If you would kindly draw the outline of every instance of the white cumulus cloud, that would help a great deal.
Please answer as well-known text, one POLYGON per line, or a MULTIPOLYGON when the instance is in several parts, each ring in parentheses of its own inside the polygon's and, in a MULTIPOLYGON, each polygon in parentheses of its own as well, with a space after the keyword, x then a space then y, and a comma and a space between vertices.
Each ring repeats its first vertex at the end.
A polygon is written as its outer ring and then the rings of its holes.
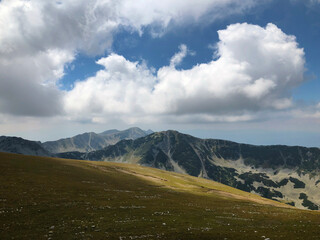
POLYGON ((287 109, 292 106, 291 95, 291 90, 303 81, 304 67, 305 62, 303 49, 299 48, 294 36, 287 35, 273 24, 269 24, 265 27, 244 23, 230 25, 226 29, 218 31, 220 41, 217 45, 216 54, 219 58, 210 62, 198 65, 186 70, 178 70, 172 67, 181 62, 187 53, 187 46, 181 45, 180 50, 171 60, 170 64, 159 69, 155 74, 142 64, 131 62, 116 54, 112 54, 105 58, 100 59, 97 63, 102 65, 106 68, 98 72, 95 76, 75 85, 74 89, 67 93, 65 99, 66 112, 72 113, 72 117, 81 119, 82 116, 92 116, 91 120, 97 119, 107 121, 111 119, 119 119, 132 122, 144 120, 156 121, 163 118, 175 118, 178 122, 196 118, 199 122, 230 121, 245 121, 254 119, 256 114, 263 111, 273 111, 287 109))
POLYGON ((256 4, 258 0, 203 0, 199 1, 185 0, 170 1, 166 0, 158 1, 154 0, 148 1, 116 0, 66 0, 62 1, 26 0, 1 0, 0 5, 0 112, 15 115, 40 116, 47 116, 59 114, 63 108, 61 102, 61 92, 57 88, 57 82, 64 74, 64 68, 66 64, 72 62, 79 51, 91 55, 103 54, 112 46, 113 36, 118 30, 124 28, 130 31, 137 31, 142 34, 144 28, 148 26, 154 36, 159 36, 164 33, 169 25, 173 26, 190 22, 199 23, 208 22, 232 14, 242 13, 256 4))

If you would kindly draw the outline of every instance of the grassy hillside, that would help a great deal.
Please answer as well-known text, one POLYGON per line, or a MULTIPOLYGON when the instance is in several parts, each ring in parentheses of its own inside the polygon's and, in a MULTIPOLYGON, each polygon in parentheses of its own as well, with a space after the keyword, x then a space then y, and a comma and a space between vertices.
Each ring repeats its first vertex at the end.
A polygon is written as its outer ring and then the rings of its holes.
POLYGON ((171 130, 161 132, 157 132, 135 140, 124 140, 100 150, 87 153, 71 152, 58 154, 61 158, 132 163, 180 173, 184 173, 194 176, 213 180, 244 191, 255 193, 272 200, 283 201, 302 209, 320 210, 320 148, 291 147, 279 145, 269 146, 257 146, 213 139, 201 139, 171 130))
POLYGON ((137 165, 82 161, 49 158, 0 153, 0 239, 185 239, 319 239, 320 231, 320 212, 294 209, 287 205, 262 198, 258 196, 207 180, 165 171, 143 167, 137 165))

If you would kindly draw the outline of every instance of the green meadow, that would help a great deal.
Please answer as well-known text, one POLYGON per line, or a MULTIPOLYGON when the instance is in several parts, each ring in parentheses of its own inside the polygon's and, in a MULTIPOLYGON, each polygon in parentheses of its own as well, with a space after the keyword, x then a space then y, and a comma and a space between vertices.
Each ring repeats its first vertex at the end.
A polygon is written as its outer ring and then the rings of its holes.
POLYGON ((318 211, 300 210, 285 204, 266 199, 256 195, 241 191, 213 181, 136 165, 106 162, 81 161, 0 153, 0 239, 161 239, 315 239, 319 239, 320 233, 320 215, 318 211))

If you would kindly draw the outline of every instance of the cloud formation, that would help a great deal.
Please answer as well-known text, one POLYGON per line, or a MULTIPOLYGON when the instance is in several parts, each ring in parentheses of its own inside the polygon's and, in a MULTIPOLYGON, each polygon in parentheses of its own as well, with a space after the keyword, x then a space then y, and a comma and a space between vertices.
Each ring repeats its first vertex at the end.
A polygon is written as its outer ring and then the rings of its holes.
POLYGON ((142 34, 144 27, 150 27, 153 35, 158 36, 164 33, 168 25, 182 24, 189 21, 196 22, 202 22, 210 16, 210 22, 230 14, 241 13, 254 5, 257 0, 245 0, 240 2, 236 0, 205 0, 198 2, 187 0, 140 1, 122 0, 94 0, 90 1, 84 0, 47 1, 39 0, 1 0, 0 5, 0 112, 16 115, 39 116, 47 116, 59 114, 62 110, 61 93, 57 88, 57 82, 64 74, 64 67, 75 59, 77 53, 81 52, 91 55, 103 54, 111 47, 114 35, 121 27, 131 31, 137 31, 142 34))
POLYGON ((170 61, 170 66, 173 67, 177 66, 177 65, 181 64, 182 60, 187 56, 188 52, 187 46, 185 44, 181 44, 179 47, 180 51, 173 56, 170 61))
POLYGON ((230 25, 226 29, 218 31, 220 41, 216 45, 216 54, 219 59, 203 64, 197 65, 190 69, 184 70, 178 70, 174 67, 181 62, 188 52, 187 46, 181 44, 179 52, 172 57, 170 64, 159 69, 155 74, 145 66, 136 62, 131 62, 116 54, 112 54, 105 58, 101 58, 97 63, 105 67, 93 77, 81 82, 76 83, 74 89, 67 93, 65 99, 65 110, 80 120, 82 116, 92 116, 91 121, 107 121, 111 118, 115 118, 132 123, 148 118, 151 122, 162 118, 173 119, 177 121, 186 121, 190 120, 201 122, 230 121, 247 121, 256 118, 259 112, 283 110, 292 107, 291 90, 303 81, 304 67, 305 62, 303 49, 299 48, 294 36, 287 35, 273 24, 268 24, 265 28, 245 23, 230 25))

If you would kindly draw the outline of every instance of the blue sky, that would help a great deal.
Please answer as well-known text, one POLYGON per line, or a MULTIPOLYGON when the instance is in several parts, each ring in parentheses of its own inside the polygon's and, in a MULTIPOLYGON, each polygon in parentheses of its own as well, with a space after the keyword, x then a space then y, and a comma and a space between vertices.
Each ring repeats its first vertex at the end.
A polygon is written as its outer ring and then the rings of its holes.
POLYGON ((88 3, 84 1, 62 1, 58 4, 44 1, 5 0, 0 2, 0 64, 0 134, 21 136, 30 139, 51 140, 87 131, 101 131, 114 128, 122 129, 133 126, 158 130, 175 129, 201 137, 221 138, 256 144, 281 144, 314 146, 319 147, 320 133, 320 50, 319 46, 320 32, 320 2, 316 0, 267 0, 183 1, 169 2, 142 1, 134 3, 127 0, 105 2, 98 0, 88 3))
MULTIPOLYGON (((320 82, 318 79, 320 75, 320 51, 318 39, 320 39, 320 4, 309 5, 302 1, 297 1, 283 0, 281 1, 270 1, 256 8, 247 14, 231 16, 225 19, 220 19, 216 22, 199 26, 199 24, 193 24, 170 30, 164 36, 157 38, 152 37, 146 29, 141 37, 137 32, 131 33, 124 29, 119 31, 115 36, 111 51, 121 55, 132 61, 140 61, 145 60, 149 66, 158 69, 168 63, 177 50, 177 46, 183 43, 196 53, 195 55, 186 57, 179 68, 187 69, 197 64, 209 62, 212 58, 212 52, 209 47, 219 41, 217 31, 231 24, 245 22, 264 26, 270 23, 274 23, 287 34, 296 36, 300 47, 304 48, 306 59, 306 78, 310 79, 294 90, 294 99, 310 102, 320 101, 320 82)), ((109 52, 105 54, 94 57, 80 54, 72 64, 76 67, 73 71, 66 68, 66 74, 61 81, 64 87, 69 89, 69 84, 76 80, 81 80, 93 75, 103 68, 95 63, 98 58, 102 56, 107 56, 109 52)))

